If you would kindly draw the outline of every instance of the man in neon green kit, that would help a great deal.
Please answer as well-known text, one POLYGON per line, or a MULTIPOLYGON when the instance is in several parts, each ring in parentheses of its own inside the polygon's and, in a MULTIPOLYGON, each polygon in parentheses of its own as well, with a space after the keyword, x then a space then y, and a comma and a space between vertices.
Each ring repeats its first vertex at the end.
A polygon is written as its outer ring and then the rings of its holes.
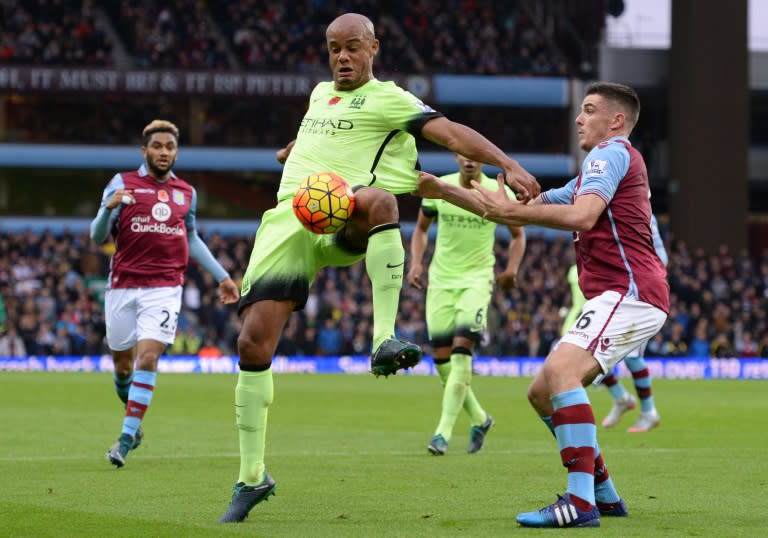
MULTIPOLYGON (((481 339, 486 326, 487 310, 493 290, 495 257, 494 250, 496 224, 440 199, 424 199, 412 237, 410 247, 411 257, 407 279, 410 285, 422 289, 423 257, 428 241, 428 230, 434 219, 438 218, 438 229, 434 253, 429 268, 429 280, 426 301, 426 313, 428 329, 433 348, 433 359, 443 387, 442 414, 436 430, 428 445, 428 451, 434 455, 445 455, 460 408, 464 408, 471 420, 470 439, 467 451, 473 454, 482 448, 486 435, 495 422, 479 403, 471 387, 472 369, 472 353, 477 342, 481 339)), ((525 235, 522 227, 510 226, 511 239, 509 246, 507 267, 495 279, 503 289, 512 289, 516 284, 517 272, 525 250, 525 235)), ((498 188, 497 181, 486 176, 478 162, 456 154, 459 172, 441 177, 443 181, 472 189, 471 181, 475 180, 493 190, 498 188)))
POLYGON ((371 365, 373 374, 388 375, 417 364, 422 354, 417 345, 393 338, 405 260, 395 194, 415 192, 418 176, 415 136, 419 136, 478 161, 500 167, 510 185, 525 202, 537 196, 541 190, 535 178, 491 142, 471 128, 451 121, 391 82, 378 81, 373 75, 373 61, 379 49, 372 22, 365 16, 348 12, 332 21, 325 33, 333 82, 319 82, 310 95, 309 106, 292 147, 278 153, 278 159, 287 155, 275 208, 265 213, 256 235, 251 258, 243 279, 240 307, 243 325, 238 340, 240 374, 235 391, 235 408, 240 444, 240 470, 230 504, 220 522, 243 522, 252 508, 275 492, 275 482, 265 470, 264 458, 268 409, 273 399, 272 358, 282 331, 292 312, 304 307, 311 284, 318 270, 327 266, 348 266, 364 259, 373 290, 374 351, 371 365), (302 178, 321 171, 331 171, 346 179, 355 189, 356 210, 345 229, 335 235, 316 235, 306 231, 293 214, 291 200, 302 178))
POLYGON ((571 293, 571 306, 563 322, 560 334, 564 335, 567 331, 573 325, 580 315, 584 304, 586 303, 586 298, 580 288, 578 282, 578 271, 577 266, 574 262, 569 268, 567 275, 567 279, 571 293))

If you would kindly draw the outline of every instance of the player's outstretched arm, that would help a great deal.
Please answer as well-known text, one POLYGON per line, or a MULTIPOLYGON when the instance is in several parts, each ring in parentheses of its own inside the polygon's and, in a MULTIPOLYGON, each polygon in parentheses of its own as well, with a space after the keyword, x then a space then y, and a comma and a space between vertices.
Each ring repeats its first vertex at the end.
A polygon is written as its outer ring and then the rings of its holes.
MULTIPOLYGON (((607 205, 604 199, 598 195, 590 193, 577 197, 573 204, 551 204, 535 203, 524 205, 508 199, 501 191, 504 181, 500 173, 497 179, 500 187, 498 191, 492 191, 473 180, 472 184, 475 189, 485 211, 484 217, 492 221, 517 226, 535 224, 550 228, 571 231, 586 231, 592 229, 607 205)), ((539 198, 534 202, 541 202, 539 198)))
POLYGON ((423 285, 421 278, 423 271, 423 257, 428 241, 428 230, 434 218, 427 217, 421 209, 417 217, 417 221, 411 236, 410 247, 410 259, 408 263, 407 282, 412 286, 418 289, 422 289, 423 285))
POLYGON ((510 199, 503 187, 504 181, 502 173, 497 177, 500 187, 498 191, 490 191, 475 181, 471 181, 475 189, 466 189, 458 185, 446 183, 435 176, 425 172, 420 172, 416 194, 425 198, 436 198, 443 199, 450 203, 494 222, 515 226, 521 226, 527 223, 518 221, 510 213, 509 207, 521 206, 521 203, 510 199))
POLYGON ((194 229, 188 231, 187 237, 189 245, 189 254, 194 259, 219 282, 220 298, 224 304, 231 304, 235 302, 239 299, 239 289, 227 272, 215 258, 208 247, 194 229))
POLYGON ((417 185, 417 189, 413 194, 424 198, 433 199, 443 199, 457 206, 481 216, 485 210, 480 197, 473 191, 459 186, 446 183, 439 178, 429 173, 420 171, 417 185))
POLYGON ((519 268, 523 258, 526 246, 526 236, 524 227, 520 226, 508 226, 511 235, 508 250, 508 260, 507 265, 503 272, 496 276, 496 280, 502 289, 508 290, 516 287, 519 268))
POLYGON ((503 170, 507 184, 514 189, 518 198, 523 204, 539 196, 541 189, 534 176, 527 171, 515 160, 510 158, 499 148, 476 130, 462 124, 454 122, 444 117, 437 117, 427 122, 422 129, 421 135, 431 141, 473 160, 495 166, 503 170))

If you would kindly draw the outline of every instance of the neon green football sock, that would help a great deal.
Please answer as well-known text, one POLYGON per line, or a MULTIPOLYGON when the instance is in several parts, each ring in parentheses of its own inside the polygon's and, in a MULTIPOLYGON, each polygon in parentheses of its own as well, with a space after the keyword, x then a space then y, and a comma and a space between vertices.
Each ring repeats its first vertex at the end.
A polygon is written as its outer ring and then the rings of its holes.
POLYGON ((390 228, 378 232, 373 231, 368 240, 365 263, 367 273, 372 283, 373 315, 373 350, 376 350, 383 341, 393 336, 398 309, 403 277, 405 253, 399 228, 390 228))
POLYGON ((238 481, 252 486, 258 484, 263 480, 265 471, 264 458, 268 408, 272 402, 274 392, 272 370, 270 368, 261 372, 240 371, 235 392, 235 402, 236 420, 239 432, 240 458, 240 469, 238 481))
MULTIPOLYGON (((469 416, 472 425, 479 425, 483 423, 487 420, 487 413, 479 402, 470 384, 467 389, 466 398, 465 396, 463 407, 469 416)), ((451 361, 443 363, 436 363, 435 366, 440 378, 441 384, 444 387, 451 370, 451 361)))
POLYGON ((440 378, 441 384, 444 388, 451 370, 451 364, 450 360, 443 363, 436 363, 435 366, 440 378))
POLYGON ((450 439, 459 411, 463 407, 469 385, 471 381, 471 356, 464 354, 453 354, 450 361, 451 365, 450 372, 446 381, 443 394, 441 418, 435 433, 443 436, 447 442, 450 439))
POLYGON ((472 425, 479 425, 483 423, 487 420, 487 413, 477 399, 471 386, 468 386, 466 396, 464 402, 463 407, 469 416, 472 425))

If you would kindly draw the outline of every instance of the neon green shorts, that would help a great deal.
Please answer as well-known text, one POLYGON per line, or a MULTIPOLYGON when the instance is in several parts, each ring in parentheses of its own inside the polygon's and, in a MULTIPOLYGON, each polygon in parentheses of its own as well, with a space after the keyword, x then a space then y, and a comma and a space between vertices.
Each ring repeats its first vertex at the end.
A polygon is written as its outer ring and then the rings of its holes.
POLYGON ((249 263, 243 278, 239 310, 250 304, 262 300, 290 300, 296 303, 296 310, 302 309, 307 301, 309 289, 318 271, 325 266, 349 266, 365 258, 365 252, 344 244, 342 233, 322 235, 312 233, 305 229, 294 214, 290 199, 281 202, 264 214, 256 235, 249 263))
POLYGON ((477 342, 481 339, 487 323, 487 310, 492 294, 492 282, 487 285, 476 285, 470 288, 456 288, 452 289, 428 287, 426 298, 426 318, 429 335, 433 347, 443 347, 450 346, 454 336, 462 336, 477 342))

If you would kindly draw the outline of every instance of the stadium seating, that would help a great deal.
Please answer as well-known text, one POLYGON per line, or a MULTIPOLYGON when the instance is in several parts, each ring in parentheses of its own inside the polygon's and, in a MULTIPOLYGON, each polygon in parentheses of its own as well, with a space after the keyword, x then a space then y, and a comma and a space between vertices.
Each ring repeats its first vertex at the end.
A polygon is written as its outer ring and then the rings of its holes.
POLYGON ((274 3, 251 0, 228 0, 211 4, 194 0, 110 0, 105 2, 46 0, 38 2, 15 2, 1 7, 0 28, 0 62, 36 65, 77 65, 188 69, 236 69, 281 72, 326 73, 326 55, 322 40, 327 22, 345 11, 363 12, 375 22, 382 47, 377 63, 379 71, 407 73, 517 74, 527 76, 590 76, 601 27, 599 1, 531 2, 495 2, 487 0, 437 2, 433 0, 380 2, 352 0, 343 3, 292 1, 274 3), (110 36, 118 40, 119 49, 126 52, 126 58, 115 56, 110 36))
MULTIPOLYGON (((0 326, 15 326, 29 354, 98 354, 107 352, 104 342, 103 295, 110 249, 91 243, 86 232, 61 234, 24 232, 0 234, 0 326)), ((768 356, 768 293, 768 253, 756 263, 744 253, 732 254, 726 249, 712 256, 689 252, 681 242, 673 241, 668 248, 670 255, 671 313, 664 328, 649 346, 649 356, 704 355, 716 357, 735 356, 768 356)), ((570 301, 566 275, 571 244, 566 238, 530 237, 517 288, 509 292, 495 291, 488 316, 490 329, 479 350, 480 354, 506 356, 545 356, 557 337, 563 314, 570 301)), ((311 291, 306 308, 292 317, 277 350, 281 354, 367 354, 371 344, 371 289, 362 263, 348 268, 329 268, 321 271, 311 291)), ((191 338, 198 347, 203 339, 226 355, 236 353, 236 342, 240 324, 234 308, 218 304, 217 289, 210 276, 191 263, 179 329, 181 351, 191 338)), ((401 336, 428 346, 424 318, 424 292, 406 285, 403 289, 397 329, 401 336)), ((240 236, 224 236, 214 233, 205 238, 211 249, 236 280, 241 278, 250 253, 250 240, 240 236)), ((499 268, 505 263, 506 245, 500 242, 496 247, 499 268)))

